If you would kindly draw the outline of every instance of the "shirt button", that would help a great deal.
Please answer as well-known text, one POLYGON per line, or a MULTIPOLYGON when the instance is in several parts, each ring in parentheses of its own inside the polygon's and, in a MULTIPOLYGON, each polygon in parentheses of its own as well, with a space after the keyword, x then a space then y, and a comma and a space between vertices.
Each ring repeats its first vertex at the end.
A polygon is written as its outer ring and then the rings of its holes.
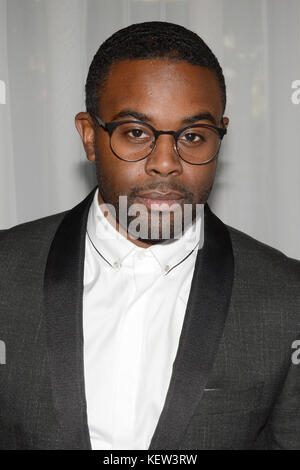
POLYGON ((170 267, 171 266, 167 265, 164 267, 164 272, 165 274, 169 271, 170 267))
POLYGON ((120 268, 121 265, 117 262, 114 262, 113 265, 114 268, 116 269, 120 268))
POLYGON ((145 257, 145 253, 142 251, 138 253, 137 256, 139 260, 143 260, 145 257))

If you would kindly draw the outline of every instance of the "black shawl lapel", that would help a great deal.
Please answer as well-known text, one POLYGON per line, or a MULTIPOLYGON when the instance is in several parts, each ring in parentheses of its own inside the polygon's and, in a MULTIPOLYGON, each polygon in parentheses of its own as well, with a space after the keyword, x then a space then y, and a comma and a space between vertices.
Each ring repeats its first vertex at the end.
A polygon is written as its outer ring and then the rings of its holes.
POLYGON ((84 380, 82 311, 83 283, 86 226, 88 213, 96 187, 92 192, 79 204, 66 214, 58 228, 50 248, 45 272, 44 285, 44 304, 46 317, 47 335, 47 341, 53 398, 59 429, 59 435, 55 444, 56 448, 73 449, 90 449, 91 447, 87 422, 84 380))
POLYGON ((174 362, 172 375, 164 407, 150 445, 150 450, 173 449, 180 449, 181 438, 202 395, 212 368, 219 342, 221 338, 229 306, 234 272, 234 266, 232 248, 229 233, 226 227, 210 210, 206 203, 205 214, 204 231, 205 235, 203 248, 198 252, 191 288, 177 354, 174 362))

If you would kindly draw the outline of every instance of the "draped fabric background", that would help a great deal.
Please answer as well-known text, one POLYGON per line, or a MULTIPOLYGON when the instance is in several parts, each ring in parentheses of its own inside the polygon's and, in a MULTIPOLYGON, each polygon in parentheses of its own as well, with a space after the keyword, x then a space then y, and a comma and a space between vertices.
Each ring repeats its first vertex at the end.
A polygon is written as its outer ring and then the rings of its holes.
POLYGON ((71 208, 81 200, 96 183, 94 166, 86 160, 80 139, 74 125, 74 114, 84 109, 84 87, 88 67, 101 42, 118 29, 132 23, 150 20, 165 20, 181 24, 197 32, 211 47, 220 61, 227 81, 228 103, 225 114, 230 118, 229 134, 224 139, 213 192, 209 200, 211 207, 223 221, 282 251, 290 256, 300 258, 300 105, 292 102, 293 82, 300 79, 300 0, 0 0, 0 229, 71 208))

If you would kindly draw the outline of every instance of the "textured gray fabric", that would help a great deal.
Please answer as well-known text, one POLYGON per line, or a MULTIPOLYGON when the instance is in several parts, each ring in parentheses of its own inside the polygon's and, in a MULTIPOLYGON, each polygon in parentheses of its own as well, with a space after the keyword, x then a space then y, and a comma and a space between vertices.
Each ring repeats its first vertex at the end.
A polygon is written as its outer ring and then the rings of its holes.
MULTIPOLYGON (((188 333, 190 318, 185 319, 185 332, 181 339, 179 356, 176 360, 172 377, 173 383, 150 448, 155 449, 300 449, 300 365, 294 365, 291 360, 293 341, 300 337, 300 263, 236 230, 223 224, 207 209, 205 222, 215 237, 210 253, 216 253, 215 259, 209 258, 215 270, 210 272, 200 254, 189 302, 193 315, 203 316, 198 329, 188 333), (232 290, 230 281, 231 265, 224 269, 217 241, 222 245, 221 234, 227 234, 231 243, 234 263, 232 290), (183 425, 180 430, 180 421, 169 413, 177 407, 178 412, 182 406, 183 425), (201 346, 213 344, 211 357, 211 367, 201 346), (186 398, 176 394, 178 390, 186 390, 186 398), (219 318, 227 305, 224 323, 219 318), (219 284, 214 289, 212 272, 219 284), (215 312, 215 318, 207 314, 210 308, 215 312), (215 336, 214 325, 221 333, 215 336)), ((90 449, 86 416, 82 371, 82 337, 81 322, 69 306, 82 313, 82 270, 84 255, 82 243, 91 195, 79 205, 69 211, 20 225, 0 232, 0 340, 6 341, 6 364, 0 364, 0 449, 90 449), (54 251, 55 239, 63 243, 59 257, 49 256, 54 251), (58 266, 68 260, 68 271, 62 271, 58 266), (45 302, 43 290, 50 287, 50 293, 45 302), (49 274, 45 285, 44 277, 46 269, 49 274), (79 242, 78 231, 82 234, 79 242)), ((222 256, 230 260, 224 247, 222 256)))
POLYGON ((187 431, 181 447, 187 449, 201 448, 210 449, 246 449, 250 448, 277 449, 300 449, 300 365, 292 365, 291 358, 293 341, 300 336, 300 263, 232 228, 229 228, 235 260, 235 274, 231 302, 225 327, 212 373, 205 388, 214 390, 205 392, 187 431))

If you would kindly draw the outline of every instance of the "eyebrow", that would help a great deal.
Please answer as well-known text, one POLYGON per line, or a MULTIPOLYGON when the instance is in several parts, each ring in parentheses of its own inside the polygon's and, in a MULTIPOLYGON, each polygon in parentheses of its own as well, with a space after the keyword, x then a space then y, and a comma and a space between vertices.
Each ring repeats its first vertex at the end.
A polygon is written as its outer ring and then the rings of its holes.
MULTIPOLYGON (((112 121, 114 121, 124 117, 132 117, 138 120, 148 122, 152 122, 153 120, 151 117, 143 113, 141 113, 131 109, 125 109, 113 116, 112 121)), ((217 125, 215 118, 214 118, 210 112, 206 111, 198 113, 192 116, 188 116, 182 119, 182 124, 192 124, 203 120, 210 121, 212 124, 217 125)))

